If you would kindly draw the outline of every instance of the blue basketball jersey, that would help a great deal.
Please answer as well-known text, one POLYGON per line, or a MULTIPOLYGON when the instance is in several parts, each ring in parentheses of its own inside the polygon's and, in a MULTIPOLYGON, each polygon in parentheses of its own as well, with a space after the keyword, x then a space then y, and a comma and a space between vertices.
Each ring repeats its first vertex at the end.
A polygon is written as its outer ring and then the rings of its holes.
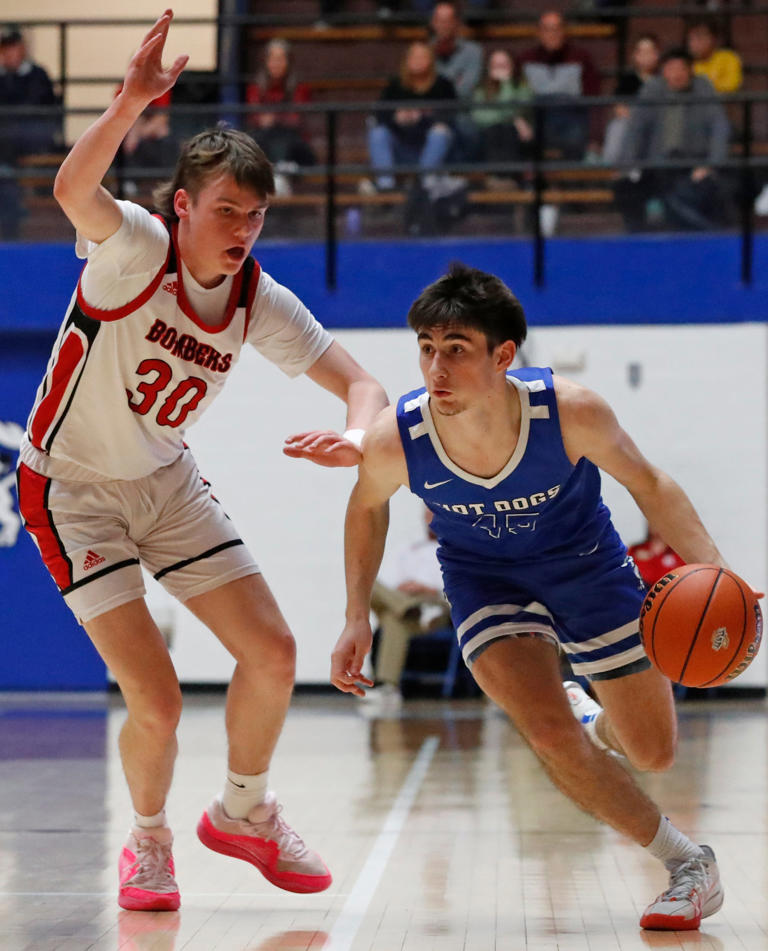
POLYGON ((590 553, 598 547, 625 550, 611 523, 609 511, 601 499, 599 469, 585 458, 573 467, 564 450, 551 369, 527 368, 508 372, 508 382, 517 388, 521 405, 520 433, 516 449, 501 471, 489 479, 467 473, 450 460, 442 446, 431 415, 428 395, 423 387, 405 395, 398 402, 397 418, 408 469, 411 492, 421 497, 434 515, 431 526, 440 542, 442 553, 452 558, 512 563, 590 553))
POLYGON ((648 668, 649 664, 638 635, 638 617, 645 589, 601 499, 599 469, 584 457, 574 466, 565 454, 551 369, 528 368, 507 373, 509 385, 517 388, 521 406, 520 432, 516 447, 502 471, 488 479, 464 471, 448 457, 437 434, 424 387, 407 394, 398 402, 397 417, 412 492, 422 498, 433 514, 431 526, 439 541, 438 553, 446 595, 464 659, 469 665, 498 638, 535 635, 551 639, 567 652, 574 672, 592 679, 608 679, 648 668))

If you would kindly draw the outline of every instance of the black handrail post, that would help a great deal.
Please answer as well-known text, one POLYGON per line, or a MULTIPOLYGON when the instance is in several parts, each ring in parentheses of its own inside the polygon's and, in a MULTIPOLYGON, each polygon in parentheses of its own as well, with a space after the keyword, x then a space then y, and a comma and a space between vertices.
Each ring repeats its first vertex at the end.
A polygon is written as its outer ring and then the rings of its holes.
POLYGON ((62 104, 66 104, 66 96, 68 77, 67 50, 67 30, 68 24, 64 21, 60 21, 58 25, 59 47, 59 85, 61 94, 62 104))
POLYGON ((544 154, 543 141, 543 113, 544 107, 536 102, 534 106, 534 129, 535 133, 534 142, 533 171, 534 198, 533 204, 534 270, 533 274, 534 285, 539 288, 544 287, 544 238, 541 223, 543 176, 541 170, 541 162, 544 154))
POLYGON ((326 115, 327 155, 326 184, 326 285, 329 290, 335 291, 337 286, 337 265, 338 247, 336 223, 336 174, 337 149, 336 132, 336 112, 332 109, 327 109, 326 115))
POLYGON ((741 280, 744 285, 751 286, 753 277, 754 224, 753 213, 753 176, 751 164, 752 146, 752 103, 749 99, 743 102, 742 159, 740 178, 741 242, 741 280))
POLYGON ((616 19, 617 37, 616 53, 618 66, 620 70, 626 70, 627 58, 628 21, 626 16, 622 16, 616 19))

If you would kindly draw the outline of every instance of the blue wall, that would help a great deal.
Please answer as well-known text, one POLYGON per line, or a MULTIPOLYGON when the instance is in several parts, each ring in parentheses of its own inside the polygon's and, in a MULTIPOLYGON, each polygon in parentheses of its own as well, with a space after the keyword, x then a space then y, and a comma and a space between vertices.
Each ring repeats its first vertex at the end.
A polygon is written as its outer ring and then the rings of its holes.
MULTIPOLYGON (((553 239, 546 243, 546 287, 537 290, 532 283, 532 246, 529 240, 380 242, 340 243, 337 292, 326 291, 324 247, 317 243, 259 243, 256 254, 266 270, 297 293, 327 327, 403 326, 408 306, 424 286, 442 274, 451 260, 458 259, 498 274, 510 285, 525 306, 531 325, 763 321, 768 317, 768 237, 759 236, 755 242, 754 285, 748 289, 740 283, 739 238, 731 235, 719 237, 689 236, 620 237, 613 239, 553 239)), ((57 327, 82 265, 69 245, 7 245, 0 249, 4 296, 0 304, 0 333, 13 329, 53 330, 57 327)))
MULTIPOLYGON (((511 286, 525 306, 531 326, 586 324, 725 323, 768 319, 768 238, 759 237, 755 243, 754 285, 748 289, 739 282, 739 241, 737 237, 695 237, 552 240, 546 244, 546 287, 537 290, 532 284, 532 246, 527 240, 342 243, 339 250, 337 292, 325 289, 325 258, 322 244, 259 243, 258 256, 264 269, 290 287, 328 328, 403 327, 409 305, 423 287, 441 275, 453 258, 498 274, 511 286)), ((0 689, 19 688, 98 689, 107 685, 103 664, 63 603, 31 540, 22 531, 14 547, 0 547, 0 595, 5 616, 0 667, 0 689)), ((0 420, 24 423, 61 319, 82 266, 69 245, 0 245, 3 296, 0 300, 0 420)))

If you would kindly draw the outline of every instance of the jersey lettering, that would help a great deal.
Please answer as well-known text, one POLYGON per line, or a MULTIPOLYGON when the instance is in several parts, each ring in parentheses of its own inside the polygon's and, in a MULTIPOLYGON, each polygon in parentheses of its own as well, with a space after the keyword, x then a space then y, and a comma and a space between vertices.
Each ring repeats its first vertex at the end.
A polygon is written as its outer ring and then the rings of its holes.
POLYGON ((143 396, 142 402, 134 402, 130 391, 126 390, 129 406, 136 413, 140 415, 146 415, 154 404, 160 392, 165 389, 172 379, 172 371, 169 365, 163 361, 155 359, 145 359, 139 365, 136 372, 140 376, 147 376, 153 373, 158 374, 152 382, 142 382, 138 384, 137 389, 143 396))
MULTIPOLYGON (((503 524, 506 533, 516 535, 535 531, 537 518, 539 513, 532 513, 524 517, 510 513, 505 516, 503 524)), ((502 534, 502 525, 500 521, 500 517, 494 514, 484 514, 473 523, 473 528, 478 528, 485 531, 494 539, 499 539, 502 534)))
POLYGON ((158 318, 154 322, 144 338, 158 344, 174 356, 188 362, 192 362, 205 368, 217 372, 226 373, 230 369, 232 361, 232 353, 222 354, 213 347, 197 340, 193 335, 185 333, 179 334, 177 330, 158 318))
MULTIPOLYGON (((167 395, 158 411, 156 419, 158 424, 175 428, 181 426, 189 415, 199 404, 207 393, 207 382, 194 376, 182 381, 167 395)), ((145 359, 139 365, 136 372, 140 377, 156 373, 155 380, 140 382, 135 389, 143 396, 140 402, 134 401, 132 392, 126 390, 129 407, 139 415, 146 415, 154 405, 159 396, 168 386, 172 379, 172 371, 169 365, 163 361, 155 359, 145 359)))

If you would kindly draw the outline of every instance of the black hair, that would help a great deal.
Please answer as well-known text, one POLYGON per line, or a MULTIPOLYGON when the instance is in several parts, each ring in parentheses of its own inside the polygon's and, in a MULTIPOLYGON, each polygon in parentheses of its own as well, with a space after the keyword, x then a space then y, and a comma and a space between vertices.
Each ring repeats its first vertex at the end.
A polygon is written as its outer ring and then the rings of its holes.
POLYGON ((683 60, 686 62, 689 68, 693 68, 693 59, 686 47, 680 46, 667 49, 662 55, 660 59, 660 64, 662 67, 669 61, 678 59, 683 60))
POLYGON ((409 326, 418 333, 440 326, 457 325, 478 330, 486 336, 489 352, 503 342, 511 340, 518 346, 526 339, 527 325, 522 304, 499 277, 454 261, 446 274, 424 289, 410 307, 407 318, 409 326))
POLYGON ((690 22, 686 30, 687 35, 692 32, 690 31, 704 29, 715 39, 719 39, 721 33, 720 29, 716 23, 710 19, 702 19, 704 18, 690 22))

